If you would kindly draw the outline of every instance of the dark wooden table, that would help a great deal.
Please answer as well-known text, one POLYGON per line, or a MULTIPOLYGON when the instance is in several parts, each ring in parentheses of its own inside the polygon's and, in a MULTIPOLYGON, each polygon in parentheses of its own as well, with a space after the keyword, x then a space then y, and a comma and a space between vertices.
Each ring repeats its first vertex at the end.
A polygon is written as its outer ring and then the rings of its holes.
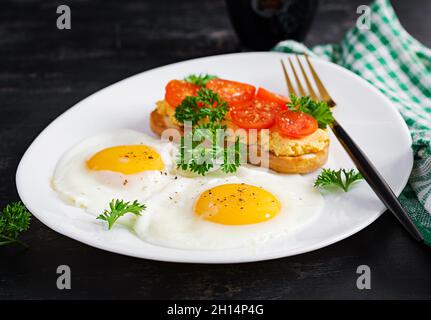
MULTIPOLYGON (((235 265, 202 265, 165 263, 137 259, 101 251, 60 235, 33 219, 31 228, 22 238, 30 245, 30 250, 23 251, 14 247, 0 248, 0 299, 104 298, 127 299, 173 298, 293 299, 312 298, 349 298, 358 299, 381 298, 431 298, 431 250, 412 241, 388 212, 366 229, 347 239, 323 249, 298 256, 264 262, 235 265), (56 267, 62 264, 70 265, 72 272, 72 289, 60 291, 56 287, 56 267), (363 264, 369 265, 372 273, 372 290, 361 290, 356 289, 356 268, 363 264)), ((164 64, 196 57, 242 50, 226 15, 224 2, 213 0, 190 0, 68 1, 72 11, 72 30, 62 32, 56 28, 56 7, 63 2, 40 0, 15 1, 2 0, 0 11, 0 206, 18 200, 15 184, 15 172, 21 156, 38 133, 55 118, 77 102, 96 91, 126 77, 164 64)), ((339 1, 322 1, 317 18, 306 41, 308 45, 339 41, 346 30, 355 23, 356 7, 366 1, 360 0, 339 1)), ((399 1, 393 1, 402 20, 410 32, 427 45, 431 45, 430 22, 431 2, 426 0, 399 1)))

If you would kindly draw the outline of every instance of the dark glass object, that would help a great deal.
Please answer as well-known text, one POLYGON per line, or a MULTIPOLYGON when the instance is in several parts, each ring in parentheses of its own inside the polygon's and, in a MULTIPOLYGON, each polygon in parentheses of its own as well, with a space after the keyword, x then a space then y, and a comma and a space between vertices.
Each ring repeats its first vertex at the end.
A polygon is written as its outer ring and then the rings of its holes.
POLYGON ((232 23, 242 44, 249 49, 258 50, 268 50, 281 40, 290 39, 301 41, 304 39, 310 27, 318 5, 318 0, 225 0, 232 23))

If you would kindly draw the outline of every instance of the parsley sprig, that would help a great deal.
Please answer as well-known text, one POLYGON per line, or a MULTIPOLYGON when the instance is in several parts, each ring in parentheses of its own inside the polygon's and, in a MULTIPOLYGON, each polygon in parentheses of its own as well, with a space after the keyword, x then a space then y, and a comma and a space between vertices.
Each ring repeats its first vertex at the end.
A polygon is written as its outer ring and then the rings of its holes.
POLYGON ((184 78, 184 80, 190 83, 203 87, 205 87, 208 82, 212 79, 217 78, 216 76, 208 74, 191 74, 184 78))
POLYGON ((209 89, 201 88, 195 96, 186 97, 180 105, 175 109, 175 118, 182 123, 187 121, 191 122, 194 127, 190 133, 181 139, 180 147, 180 151, 177 158, 177 167, 185 171, 190 171, 197 174, 204 175, 217 165, 219 166, 220 170, 226 173, 234 173, 241 164, 241 156, 244 146, 237 137, 234 143, 226 146, 225 140, 227 127, 222 124, 228 111, 228 105, 226 101, 220 99, 218 94, 209 89))
POLYGON ((198 91, 196 96, 189 96, 184 99, 180 105, 175 108, 175 116, 178 121, 182 123, 189 121, 196 125, 201 120, 207 118, 209 122, 214 123, 221 122, 225 117, 228 110, 228 105, 226 101, 221 100, 218 94, 209 89, 202 88, 198 91))
POLYGON ((358 171, 354 169, 346 170, 348 169, 331 170, 333 169, 323 169, 319 176, 317 178, 314 185, 315 187, 320 188, 329 189, 333 188, 337 189, 337 188, 341 189, 345 192, 348 192, 353 184, 363 179, 362 174, 358 171))
POLYGON ((123 216, 127 213, 131 213, 141 217, 141 212, 147 208, 144 204, 140 204, 136 199, 133 203, 127 202, 122 201, 124 200, 117 199, 113 199, 109 204, 110 210, 104 210, 103 214, 100 215, 96 218, 108 222, 108 229, 110 230, 115 223, 119 218, 123 216))
POLYGON ((223 162, 220 167, 221 171, 225 173, 232 173, 236 172, 238 168, 241 164, 242 156, 245 146, 244 143, 240 143, 239 137, 236 137, 235 142, 235 143, 228 147, 223 149, 223 162))
POLYGON ((236 172, 241 163, 244 144, 240 142, 238 136, 232 144, 225 143, 226 133, 226 126, 216 123, 211 122, 196 126, 189 134, 181 139, 180 146, 180 151, 177 157, 177 167, 185 171, 189 171, 197 174, 204 175, 217 165, 223 173, 231 173, 236 172))
POLYGON ((0 214, 0 246, 15 243, 19 244, 27 248, 27 245, 18 239, 20 234, 25 231, 28 230, 31 218, 31 214, 27 209, 22 202, 13 202, 5 207, 0 214))
POLYGON ((291 110, 297 111, 301 111, 310 115, 316 119, 318 123, 319 128, 324 129, 329 125, 330 126, 334 121, 332 113, 329 106, 326 102, 322 101, 315 101, 310 98, 312 97, 303 97, 299 98, 294 95, 290 95, 291 102, 286 105, 291 110))

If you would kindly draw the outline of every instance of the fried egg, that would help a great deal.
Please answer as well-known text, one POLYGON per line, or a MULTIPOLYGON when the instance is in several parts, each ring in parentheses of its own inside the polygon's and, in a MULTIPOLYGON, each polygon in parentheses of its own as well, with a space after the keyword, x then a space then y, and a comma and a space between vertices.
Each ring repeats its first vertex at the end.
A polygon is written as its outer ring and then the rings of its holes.
POLYGON ((97 215, 102 213, 112 199, 121 199, 125 201, 132 201, 137 200, 143 204, 148 197, 159 192, 174 178, 170 173, 175 166, 175 153, 177 149, 171 142, 164 142, 133 130, 124 129, 97 135, 83 141, 65 153, 57 165, 52 180, 52 186, 60 195, 62 199, 75 206, 83 208, 88 212, 97 215))
POLYGON ((165 188, 163 193, 151 197, 147 203, 147 209, 143 215, 137 219, 134 228, 138 236, 148 242, 158 245, 169 247, 187 249, 222 249, 255 246, 283 237, 312 221, 319 213, 323 206, 323 198, 301 175, 282 175, 270 173, 264 170, 242 166, 235 175, 225 176, 213 173, 205 177, 193 178, 182 177, 165 188))

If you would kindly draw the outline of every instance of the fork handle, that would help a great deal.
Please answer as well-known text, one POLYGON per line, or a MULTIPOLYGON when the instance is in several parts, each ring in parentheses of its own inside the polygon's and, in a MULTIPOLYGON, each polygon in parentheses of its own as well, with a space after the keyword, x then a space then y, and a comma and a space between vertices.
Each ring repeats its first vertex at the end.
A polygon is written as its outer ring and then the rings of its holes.
POLYGON ((422 242, 425 240, 391 189, 387 183, 362 150, 358 146, 349 135, 337 121, 333 122, 332 129, 335 135, 341 143, 343 147, 350 156, 358 169, 364 177, 367 182, 384 204, 388 210, 392 212, 395 216, 416 241, 422 242))

